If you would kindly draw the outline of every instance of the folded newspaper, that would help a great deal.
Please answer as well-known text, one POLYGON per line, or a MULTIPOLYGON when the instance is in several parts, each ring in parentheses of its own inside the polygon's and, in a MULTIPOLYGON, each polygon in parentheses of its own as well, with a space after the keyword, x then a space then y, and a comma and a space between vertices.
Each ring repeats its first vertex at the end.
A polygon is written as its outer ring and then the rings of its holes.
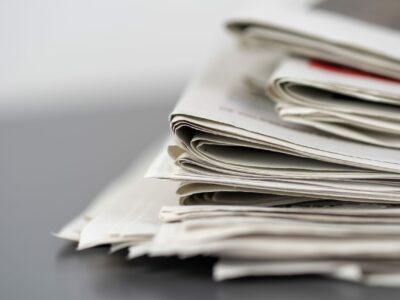
POLYGON ((312 127, 341 137, 380 146, 396 148, 400 148, 400 135, 399 116, 400 109, 399 52, 397 48, 400 44, 400 34, 394 30, 399 28, 397 19, 393 19, 393 11, 400 11, 400 2, 386 0, 382 1, 354 0, 350 6, 348 1, 327 0, 323 1, 307 0, 295 1, 270 1, 266 0, 241 11, 228 21, 228 28, 249 44, 259 46, 279 46, 298 56, 286 57, 274 74, 268 80, 268 95, 277 103, 276 108, 283 120, 312 127), (375 14, 378 8, 381 15, 375 14))
POLYGON ((261 0, 242 8, 227 20, 228 29, 240 37, 244 43, 257 47, 274 46, 296 54, 312 57, 395 78, 400 78, 400 50, 399 33, 400 25, 398 13, 400 9, 399 1, 383 0, 378 1, 370 0, 293 0, 261 0))
MULTIPOLYGON (((400 90, 394 75, 399 67, 395 43, 390 50, 382 44, 371 46, 359 36, 351 40, 353 25, 362 26, 346 18, 340 19, 349 28, 338 40, 337 16, 322 11, 331 5, 313 1, 297 1, 286 17, 281 10, 290 3, 286 0, 279 2, 265 2, 270 9, 246 12, 229 23, 229 27, 240 35, 247 43, 262 46, 272 41, 293 51, 313 58, 287 56, 280 50, 259 48, 255 51, 239 46, 232 41, 225 43, 199 76, 190 84, 170 116, 171 135, 161 147, 153 145, 123 177, 104 191, 89 207, 60 231, 57 236, 78 242, 78 250, 101 245, 111 245, 111 252, 127 248, 129 258, 145 255, 186 257, 204 255, 220 258, 213 268, 213 279, 222 280, 247 276, 279 276, 313 274, 374 285, 400 286, 400 154, 397 128, 400 90), (311 26, 326 15, 327 28, 311 26), (309 18, 302 28, 288 26, 309 18), (329 63, 320 59, 332 58, 329 63)), ((361 28, 373 36, 385 30, 372 24, 361 28)), ((390 44, 395 35, 392 31, 380 38, 390 44)))
POLYGON ((285 121, 312 127, 344 138, 385 147, 400 148, 400 81, 393 79, 363 72, 315 60, 296 57, 288 57, 283 61, 268 81, 268 94, 276 103, 276 108, 281 118, 285 121))

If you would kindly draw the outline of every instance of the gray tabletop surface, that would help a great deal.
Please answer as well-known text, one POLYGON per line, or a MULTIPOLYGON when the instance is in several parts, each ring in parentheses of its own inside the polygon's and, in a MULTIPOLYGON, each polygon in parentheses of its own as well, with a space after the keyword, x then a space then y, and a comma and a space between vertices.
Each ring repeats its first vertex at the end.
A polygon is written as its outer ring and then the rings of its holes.
POLYGON ((50 114, 0 119, 0 179, 1 207, 0 228, 1 236, 0 259, 0 299, 10 300, 15 299, 170 299, 333 299, 400 299, 400 289, 368 287, 357 284, 311 276, 276 278, 252 278, 216 283, 211 280, 211 267, 214 260, 210 258, 197 258, 182 260, 175 258, 141 258, 131 261, 125 261, 126 252, 108 256, 106 246, 76 253, 74 243, 60 240, 50 235, 87 205, 103 186, 123 171, 139 152, 168 129, 167 116, 180 90, 176 88, 162 93, 137 95, 153 101, 156 96, 161 104, 107 108, 72 110, 50 114))

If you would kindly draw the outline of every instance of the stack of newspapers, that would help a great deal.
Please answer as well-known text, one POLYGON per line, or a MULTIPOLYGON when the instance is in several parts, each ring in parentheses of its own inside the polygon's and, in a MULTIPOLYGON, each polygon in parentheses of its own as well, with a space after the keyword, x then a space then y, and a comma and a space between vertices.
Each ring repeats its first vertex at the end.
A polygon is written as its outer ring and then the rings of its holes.
MULTIPOLYGON (((400 2, 389 1, 394 8, 380 10, 384 17, 347 4, 354 1, 271 1, 265 0, 241 10, 227 21, 228 37, 199 75, 190 84, 170 116, 171 137, 166 139, 158 154, 151 149, 118 181, 111 185, 82 213, 57 233, 60 237, 78 241, 78 250, 110 243, 112 252, 128 247, 130 259, 143 255, 188 257, 202 255, 219 258, 213 269, 214 280, 221 280, 246 276, 273 276, 314 274, 377 285, 400 285, 400 35, 396 29, 400 29, 400 2)), ((373 12, 376 5, 384 7, 386 1, 363 1, 373 12)))

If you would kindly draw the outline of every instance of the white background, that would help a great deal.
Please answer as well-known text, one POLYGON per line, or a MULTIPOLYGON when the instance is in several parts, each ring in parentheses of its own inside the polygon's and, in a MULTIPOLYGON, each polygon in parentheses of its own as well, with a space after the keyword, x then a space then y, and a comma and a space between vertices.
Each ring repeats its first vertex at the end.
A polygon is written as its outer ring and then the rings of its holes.
POLYGON ((171 84, 184 84, 193 72, 210 52, 222 30, 222 19, 237 6, 237 1, 221 0, 216 1, 182 0, 163 1, 151 0, 136 1, 124 0, 41 0, 37 1, 23 0, 1 0, 0 5, 0 114, 28 113, 71 107, 127 101, 140 103, 143 99, 129 96, 133 90, 160 89, 171 84), (128 97, 120 97, 121 93, 128 97))

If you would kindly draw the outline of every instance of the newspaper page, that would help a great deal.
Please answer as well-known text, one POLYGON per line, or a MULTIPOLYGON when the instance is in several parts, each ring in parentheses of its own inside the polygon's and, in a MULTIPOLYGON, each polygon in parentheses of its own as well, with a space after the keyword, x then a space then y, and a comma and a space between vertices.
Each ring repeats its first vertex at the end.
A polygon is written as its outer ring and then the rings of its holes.
POLYGON ((287 57, 281 64, 270 78, 267 90, 269 97, 277 102, 276 108, 281 118, 285 121, 313 127, 345 138, 386 147, 400 148, 400 128, 399 124, 400 102, 400 82, 397 80, 359 71, 345 67, 311 59, 296 57, 287 57))
POLYGON ((360 69, 392 77, 399 78, 400 63, 399 22, 395 14, 400 9, 398 1, 384 0, 379 2, 371 0, 357 0, 355 5, 346 5, 348 1, 326 0, 308 0, 294 1, 288 0, 278 1, 269 0, 265 1, 258 1, 243 8, 227 20, 227 28, 236 34, 248 44, 258 47, 273 46, 285 49, 289 52, 339 63, 360 69), (379 9, 379 14, 375 12, 379 9))

